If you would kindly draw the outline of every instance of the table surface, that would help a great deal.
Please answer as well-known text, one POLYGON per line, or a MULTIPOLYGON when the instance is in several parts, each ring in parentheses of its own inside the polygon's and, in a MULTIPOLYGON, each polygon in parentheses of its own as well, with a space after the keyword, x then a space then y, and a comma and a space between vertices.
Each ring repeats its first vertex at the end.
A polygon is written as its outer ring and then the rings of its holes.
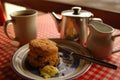
MULTIPOLYGON (((24 79, 14 72, 12 68, 11 67, 11 62, 10 64, 11 58, 14 53, 18 48, 16 43, 18 42, 14 41, 13 41, 7 38, 4 32, 4 27, 2 26, 0 26, 0 80, 24 80, 24 79)), ((102 66, 96 64, 92 64, 92 65, 88 71, 84 74, 75 79, 76 80, 86 80, 90 79, 95 80, 119 80, 120 78, 120 52, 116 52, 118 53, 111 54, 111 56, 110 56, 106 59, 104 60, 106 61, 114 64, 118 66, 117 70, 115 70, 102 66)), ((56 26, 53 19, 52 18, 49 13, 38 17, 38 21, 37 34, 37 38, 59 38, 60 36, 60 35, 57 30, 56 26)), ((116 49, 120 48, 120 37, 117 37, 114 42, 114 49, 116 49)), ((12 36, 13 32, 13 28, 12 26, 8 28, 8 31, 12 36)), ((113 34, 115 34, 120 33, 120 31, 116 29, 115 30, 113 34)))

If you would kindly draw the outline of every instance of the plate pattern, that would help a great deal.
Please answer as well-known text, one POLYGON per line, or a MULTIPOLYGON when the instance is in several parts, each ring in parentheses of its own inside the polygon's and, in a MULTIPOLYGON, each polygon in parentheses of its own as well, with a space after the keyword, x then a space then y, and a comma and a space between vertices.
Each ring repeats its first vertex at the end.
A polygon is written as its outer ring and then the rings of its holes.
MULTIPOLYGON (((56 79, 60 80, 63 79, 61 80, 66 79, 64 80, 69 79, 73 79, 78 77, 85 73, 91 66, 91 63, 87 61, 81 59, 77 56, 72 56, 74 55, 67 54, 61 51, 59 51, 60 61, 59 65, 57 66, 60 72, 57 75, 50 78, 47 80, 56 80, 56 79)), ((24 78, 27 79, 31 79, 29 80, 34 79, 43 80, 45 79, 41 77, 39 71, 39 69, 37 68, 32 67, 29 63, 27 58, 27 54, 29 50, 29 44, 27 44, 23 46, 16 51, 13 56, 11 61, 13 69, 20 75, 24 78)), ((57 39, 51 39, 54 41, 59 45, 64 46, 66 48, 72 49, 78 53, 82 54, 84 53, 82 53, 79 51, 80 45, 74 42, 65 40, 57 39)), ((85 55, 90 56, 89 54, 83 54, 85 55)))

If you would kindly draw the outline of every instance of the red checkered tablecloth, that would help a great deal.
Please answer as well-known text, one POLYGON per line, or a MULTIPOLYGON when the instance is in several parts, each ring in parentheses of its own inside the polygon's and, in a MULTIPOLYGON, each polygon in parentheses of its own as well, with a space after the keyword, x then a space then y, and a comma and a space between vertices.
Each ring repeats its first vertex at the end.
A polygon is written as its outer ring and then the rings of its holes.
MULTIPOLYGON (((18 48, 16 44, 17 42, 11 40, 7 38, 5 34, 4 33, 3 26, 1 26, 0 29, 0 80, 25 80, 19 76, 19 75, 15 73, 11 67, 11 62, 10 64, 11 57, 18 48)), ((105 60, 105 61, 115 64, 118 66, 117 70, 115 70, 102 66, 95 64, 93 64, 87 72, 81 76, 76 79, 77 80, 120 80, 120 52, 116 52, 118 53, 110 54, 112 55, 105 60)), ((59 38, 60 34, 58 32, 55 23, 54 25, 54 21, 51 17, 49 13, 38 17, 38 27, 37 31, 38 33, 37 37, 40 38, 59 38)), ((119 48, 120 50, 120 37, 117 37, 114 42, 114 49, 118 49, 119 48)), ((13 34, 13 29, 11 26, 8 30, 10 34, 13 34)), ((120 33, 120 31, 116 29, 115 30, 113 34, 115 34, 120 33)))

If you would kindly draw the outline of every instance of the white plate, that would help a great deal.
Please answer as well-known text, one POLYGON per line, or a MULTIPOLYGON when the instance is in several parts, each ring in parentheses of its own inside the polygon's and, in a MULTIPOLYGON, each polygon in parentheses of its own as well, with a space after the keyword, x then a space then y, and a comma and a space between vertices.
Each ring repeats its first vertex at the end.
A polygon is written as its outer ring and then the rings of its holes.
MULTIPOLYGON (((50 80, 60 80, 73 79, 78 77, 85 73, 91 66, 91 63, 85 60, 80 59, 78 56, 73 56, 68 54, 62 53, 64 52, 59 51, 60 59, 60 64, 57 66, 60 71, 57 75, 47 79, 50 80)), ((12 62, 12 66, 14 70, 24 78, 27 79, 31 79, 44 80, 44 78, 40 76, 39 71, 39 69, 32 67, 29 63, 27 59, 27 54, 29 50, 29 44, 27 44, 23 46, 16 51, 13 56, 11 62, 12 62)), ((72 41, 57 39, 53 39, 53 41, 55 41, 58 45, 65 46, 63 47, 71 49, 77 52, 78 53, 82 54, 84 53, 81 53, 79 49, 80 49, 81 46, 78 44, 72 41)), ((90 56, 89 54, 83 54, 89 56, 90 56)))

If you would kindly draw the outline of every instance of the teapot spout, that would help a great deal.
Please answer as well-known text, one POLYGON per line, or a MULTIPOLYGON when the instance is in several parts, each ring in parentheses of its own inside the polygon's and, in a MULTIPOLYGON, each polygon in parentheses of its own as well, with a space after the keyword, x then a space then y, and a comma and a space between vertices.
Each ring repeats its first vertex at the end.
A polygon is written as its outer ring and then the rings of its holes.
POLYGON ((53 12, 51 13, 54 18, 55 18, 58 23, 60 23, 62 20, 62 18, 58 16, 55 12, 53 12))
POLYGON ((58 30, 59 33, 61 29, 61 28, 60 24, 62 20, 62 17, 58 16, 55 12, 52 12, 51 14, 54 20, 58 30))

